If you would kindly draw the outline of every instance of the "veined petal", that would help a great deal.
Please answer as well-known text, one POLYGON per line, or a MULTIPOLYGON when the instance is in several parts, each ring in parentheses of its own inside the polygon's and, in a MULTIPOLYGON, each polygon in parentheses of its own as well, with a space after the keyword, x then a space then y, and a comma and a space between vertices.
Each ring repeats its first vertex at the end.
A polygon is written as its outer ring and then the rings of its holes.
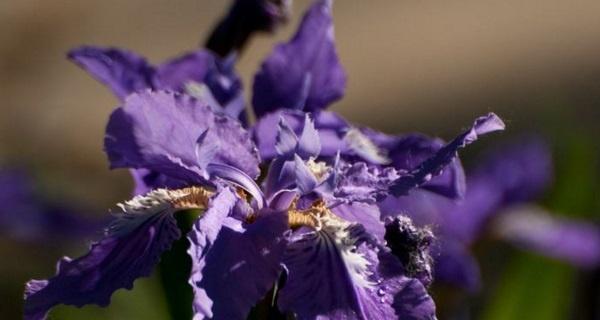
POLYGON ((412 189, 422 185, 441 173, 443 169, 455 159, 457 150, 464 147, 478 139, 482 135, 492 132, 504 129, 505 125, 499 117, 492 113, 476 119, 471 128, 463 133, 447 144, 438 151, 431 157, 424 161, 414 170, 410 174, 400 177, 391 188, 391 192, 397 196, 405 195, 412 189))
POLYGON ((295 313, 298 319, 429 319, 435 315, 435 308, 425 289, 418 280, 408 278, 403 275, 403 268, 399 261, 383 248, 378 247, 362 238, 367 236, 360 225, 334 220, 322 220, 322 227, 319 231, 298 232, 291 240, 284 258, 284 263, 288 270, 287 280, 280 292, 279 304, 281 308, 295 313))
POLYGON ((159 189, 142 196, 137 196, 121 205, 121 211, 116 214, 116 218, 107 230, 105 237, 91 246, 89 253, 77 259, 72 260, 66 257, 60 260, 57 266, 57 275, 47 280, 32 280, 26 285, 24 314, 26 319, 43 319, 50 308, 58 304, 74 305, 80 307, 86 304, 108 305, 113 292, 121 288, 131 289, 135 279, 149 275, 163 252, 169 249, 171 245, 180 235, 173 213, 178 207, 196 206, 200 207, 204 205, 193 201, 201 200, 200 189, 190 189, 175 191, 159 189))
POLYGON ((285 247, 283 233, 287 228, 287 215, 282 212, 263 212, 254 223, 244 226, 239 220, 229 217, 237 199, 231 191, 224 191, 212 200, 203 218, 198 221, 188 236, 191 245, 188 252, 192 258, 192 270, 189 282, 193 289, 195 296, 193 306, 195 315, 194 319, 214 318, 219 319, 245 319, 251 307, 265 295, 279 277, 280 263, 285 247))
POLYGON ((152 79, 154 75, 154 68, 146 62, 144 58, 132 52, 120 49, 112 48, 104 48, 88 46, 84 46, 73 50, 68 53, 68 58, 74 62, 112 90, 115 95, 121 99, 132 93, 148 88, 152 88, 152 79))
POLYGON ((211 155, 211 163, 221 163, 236 167, 252 177, 256 177, 259 173, 257 157, 254 146, 247 133, 238 122, 230 118, 214 114, 207 105, 188 96, 162 91, 146 92, 129 96, 124 105, 112 114, 107 127, 105 146, 112 168, 128 167, 149 169, 189 183, 205 183, 207 173, 199 167, 196 152, 197 138, 206 133, 204 143, 212 145, 218 151, 211 155))
POLYGON ((495 225, 497 233, 504 239, 522 248, 531 250, 543 255, 566 261, 576 266, 587 268, 592 268, 600 265, 600 229, 597 225, 569 219, 554 217, 541 208, 533 206, 523 206, 511 209, 499 216, 499 219, 495 225))
POLYGON ((332 17, 331 12, 332 0, 317 0, 306 13, 296 35, 287 43, 278 45, 264 62, 260 70, 255 77, 253 91, 253 102, 254 110, 258 119, 265 114, 281 108, 298 109, 310 112, 322 109, 340 98, 344 94, 346 83, 346 75, 340 63, 335 49, 332 17))
POLYGON ((326 222, 325 229, 318 231, 312 231, 304 233, 300 231, 291 239, 283 261, 288 271, 286 283, 280 292, 278 303, 282 310, 294 312, 301 319, 311 319, 347 315, 362 312, 357 291, 364 290, 371 287, 368 270, 369 261, 356 251, 355 243, 356 239, 350 238, 349 223, 343 225, 332 220, 326 222))

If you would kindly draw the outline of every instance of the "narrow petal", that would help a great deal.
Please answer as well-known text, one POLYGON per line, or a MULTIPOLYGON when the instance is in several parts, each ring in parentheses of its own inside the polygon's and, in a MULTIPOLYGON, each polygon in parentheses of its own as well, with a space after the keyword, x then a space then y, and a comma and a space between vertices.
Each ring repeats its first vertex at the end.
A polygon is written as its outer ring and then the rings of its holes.
POLYGON ((152 66, 148 64, 144 58, 134 53, 124 50, 113 48, 104 48, 88 46, 84 46, 73 50, 68 53, 68 58, 79 66, 84 69, 99 81, 103 83, 112 90, 115 95, 121 99, 132 93, 148 88, 153 88, 152 79, 154 75, 154 70, 152 66))
POLYGON ((162 91, 157 92, 147 92, 131 95, 122 107, 114 111, 107 126, 105 146, 112 168, 145 168, 191 183, 203 183, 207 174, 199 165, 198 157, 205 155, 196 155, 198 138, 206 132, 204 143, 212 145, 204 148, 219 150, 210 154, 210 162, 226 164, 238 168, 251 177, 256 177, 259 172, 255 148, 248 135, 238 122, 228 117, 215 115, 207 105, 188 96, 162 91))
POLYGON ((307 113, 304 120, 304 125, 296 149, 296 153, 303 159, 316 158, 320 153, 321 149, 321 145, 318 131, 315 127, 315 123, 307 113))
POLYGON ((122 209, 102 240, 92 245, 89 253, 77 259, 72 260, 66 257, 60 260, 57 266, 57 275, 47 280, 32 280, 26 285, 24 314, 26 319, 43 319, 50 308, 58 304, 74 305, 80 307, 87 304, 108 305, 113 292, 121 288, 131 289, 135 279, 149 275, 161 256, 180 235, 176 222, 172 214, 174 209, 170 201, 185 196, 184 192, 172 194, 165 190, 158 190, 147 195, 137 197, 123 205, 122 209))
POLYGON ((392 193, 397 196, 405 195, 412 189, 422 185, 441 173, 443 169, 455 159, 457 150, 462 148, 475 141, 482 135, 499 130, 503 130, 505 126, 499 117, 492 113, 476 119, 472 127, 441 148, 435 155, 422 162, 419 166, 408 175, 402 177, 396 181, 395 185, 391 187, 392 193))
POLYGON ((496 226, 496 231, 500 236, 521 248, 531 250, 540 254, 565 261, 577 266, 585 268, 592 268, 600 265, 600 228, 596 225, 582 221, 570 220, 553 216, 541 208, 530 206, 524 206, 511 209, 500 216, 496 226))
POLYGON ((281 212, 270 212, 261 216, 252 224, 245 226, 239 221, 229 217, 236 201, 235 195, 231 192, 224 192, 212 200, 203 218, 198 221, 188 236, 191 245, 188 252, 192 258, 192 270, 190 282, 195 294, 193 306, 196 319, 212 318, 219 319, 245 319, 252 306, 270 290, 279 276, 281 259, 285 246, 282 233, 287 229, 287 215, 281 212))
POLYGON ((258 118, 268 113, 281 108, 299 109, 310 112, 322 109, 340 98, 344 94, 346 83, 346 75, 340 63, 335 49, 332 17, 331 12, 332 0, 317 0, 306 13, 297 32, 290 42, 276 46, 272 53, 265 61, 255 77, 253 91, 253 102, 254 110, 258 118))

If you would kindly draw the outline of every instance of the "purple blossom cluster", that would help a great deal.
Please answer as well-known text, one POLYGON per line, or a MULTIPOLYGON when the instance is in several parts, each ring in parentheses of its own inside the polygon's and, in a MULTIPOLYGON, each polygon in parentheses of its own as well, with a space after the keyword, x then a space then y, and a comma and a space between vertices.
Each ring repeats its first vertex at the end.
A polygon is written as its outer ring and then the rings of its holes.
MULTIPOLYGON (((466 196, 466 178, 456 152, 485 134, 504 129, 504 124, 494 113, 477 118, 471 126, 448 143, 419 134, 389 136, 371 129, 355 126, 326 108, 345 94, 346 76, 335 51, 331 0, 317 0, 309 7, 295 35, 286 43, 278 44, 263 62, 253 81, 251 106, 257 121, 251 126, 246 114, 241 82, 235 71, 235 54, 225 54, 243 47, 238 41, 214 50, 220 34, 232 34, 236 30, 235 6, 208 43, 209 49, 200 49, 154 67, 144 59, 130 51, 110 48, 84 47, 72 51, 68 57, 111 89, 121 102, 107 123, 104 145, 111 168, 129 168, 136 184, 133 198, 120 204, 102 239, 92 245, 88 253, 78 259, 61 258, 55 277, 28 282, 25 294, 25 319, 43 319, 56 304, 82 306, 87 304, 108 305, 113 292, 121 288, 132 288, 136 279, 150 274, 162 255, 181 234, 175 219, 178 211, 194 209, 201 212, 187 236, 192 264, 189 282, 194 294, 193 305, 194 319, 245 319, 253 306, 269 294, 279 310, 300 319, 435 319, 435 305, 427 289, 433 278, 433 232, 425 226, 436 222, 415 223, 415 216, 402 201, 418 205, 438 197, 450 201, 466 196), (423 201, 416 195, 427 194, 423 201)), ((259 6, 256 30, 269 30, 282 20, 283 11, 269 1, 237 1, 236 5, 253 3, 259 6)))

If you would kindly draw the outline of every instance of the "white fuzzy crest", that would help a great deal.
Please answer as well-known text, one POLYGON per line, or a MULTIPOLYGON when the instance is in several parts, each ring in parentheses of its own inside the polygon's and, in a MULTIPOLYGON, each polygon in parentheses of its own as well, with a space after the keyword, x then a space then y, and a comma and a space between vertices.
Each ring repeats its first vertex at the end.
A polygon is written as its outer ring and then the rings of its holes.
MULTIPOLYGON (((368 260, 357 251, 356 243, 357 239, 351 236, 349 230, 352 226, 352 223, 327 215, 320 218, 321 229, 318 231, 326 233, 328 238, 332 240, 336 248, 328 248, 330 249, 334 249, 340 252, 343 261, 353 282, 362 287, 371 287, 375 284, 371 282, 367 278, 372 274, 367 270, 370 264, 368 260)), ((326 241, 326 242, 329 247, 332 241, 326 241)))
POLYGON ((117 234, 125 233, 138 226, 149 218, 161 213, 169 214, 176 210, 172 203, 190 194, 186 189, 177 190, 160 189, 153 190, 143 195, 136 196, 130 200, 117 204, 120 211, 112 213, 118 218, 112 222, 107 231, 109 233, 119 235, 117 234))

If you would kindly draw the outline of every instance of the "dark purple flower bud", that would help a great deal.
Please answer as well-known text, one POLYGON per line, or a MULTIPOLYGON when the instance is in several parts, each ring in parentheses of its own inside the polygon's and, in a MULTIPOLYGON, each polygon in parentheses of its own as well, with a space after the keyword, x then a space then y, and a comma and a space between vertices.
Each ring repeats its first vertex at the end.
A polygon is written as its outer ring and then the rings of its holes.
POLYGON ((291 0, 236 0, 225 17, 221 21, 211 34, 206 43, 205 47, 222 57, 226 56, 233 52, 238 52, 242 50, 253 33, 258 32, 273 32, 282 24, 288 21, 290 10, 291 0))

